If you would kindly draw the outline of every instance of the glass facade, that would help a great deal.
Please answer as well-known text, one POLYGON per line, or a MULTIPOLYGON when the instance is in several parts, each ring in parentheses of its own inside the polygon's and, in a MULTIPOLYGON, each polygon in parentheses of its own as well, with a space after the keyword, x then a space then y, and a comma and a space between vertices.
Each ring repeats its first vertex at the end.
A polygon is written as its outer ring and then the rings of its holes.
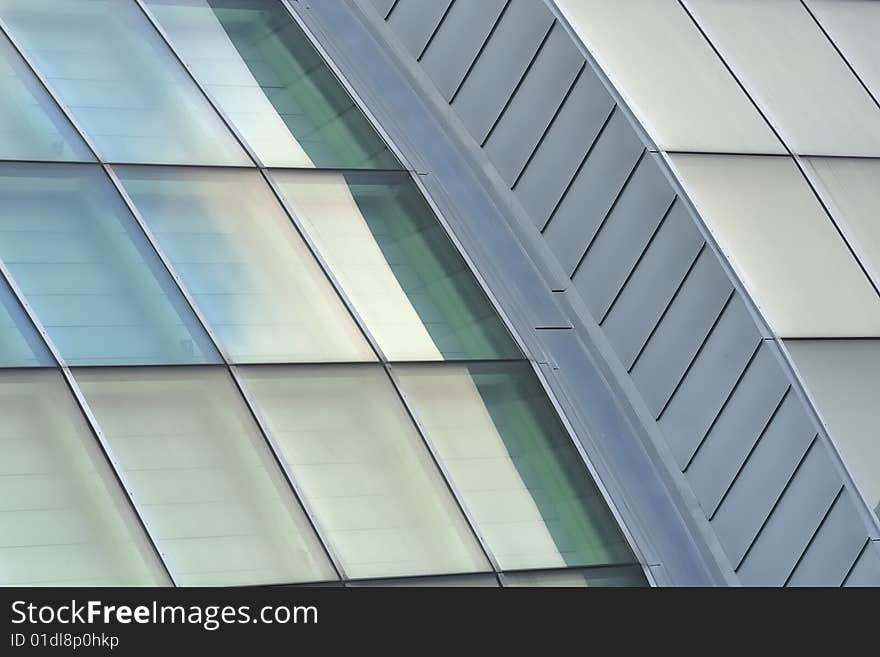
POLYGON ((0 328, 0 584, 229 585, 332 583, 396 586, 646 583, 635 557, 529 362, 421 191, 305 34, 286 3, 264 0, 0 0, 0 328))

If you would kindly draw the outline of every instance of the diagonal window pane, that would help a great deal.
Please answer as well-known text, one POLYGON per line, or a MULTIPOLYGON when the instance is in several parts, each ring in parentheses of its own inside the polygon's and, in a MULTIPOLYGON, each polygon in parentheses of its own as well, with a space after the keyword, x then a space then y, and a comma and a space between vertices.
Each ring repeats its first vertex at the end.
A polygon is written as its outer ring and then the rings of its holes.
POLYGON ((94 157, 58 107, 12 46, 5 35, 0 35, 0 159, 37 160, 93 161, 94 157))
POLYGON ((50 366, 54 364, 51 354, 33 326, 5 281, 0 281, 0 367, 50 366))
POLYGON ((132 586, 165 585, 169 582, 96 442, 59 373, 45 370, 0 371, 0 539, 0 585, 63 586, 132 586))
POLYGON ((189 78, 185 71, 135 3, 115 0, 0 0, 0 15, 9 27, 12 38, 16 40, 107 161, 123 162, 248 165, 250 161, 217 115, 189 78))
POLYGON ((357 361, 377 359, 354 322, 261 175, 257 171, 147 167, 119 167, 119 174, 129 195, 231 359, 241 363, 272 362, 357 361))
POLYGON ((407 174, 346 173, 275 171, 272 176, 287 201, 389 360, 426 360, 516 358, 521 354, 501 320, 435 216, 407 174))
POLYGON ((75 375, 128 482, 135 505, 144 518, 177 583, 186 586, 257 584, 330 580, 334 572, 228 374, 221 368, 184 368, 98 368, 75 371, 75 375))
POLYGON ((503 569, 549 568, 635 561, 615 521, 529 365, 524 363, 496 364, 400 366, 395 369, 403 391, 452 478, 488 544, 503 569))
POLYGON ((273 0, 148 0, 147 4, 179 54, 266 166, 340 168, 399 168, 399 164, 280 2, 273 0))
POLYGON ((487 571, 488 565, 442 478, 381 367, 361 366, 242 367, 242 375, 282 452, 316 515, 351 578, 386 577, 487 571))
POLYGON ((215 362, 219 359, 208 338, 136 222, 99 166, 62 164, 4 164, 0 166, 0 256, 59 351, 68 364, 176 364, 215 362))

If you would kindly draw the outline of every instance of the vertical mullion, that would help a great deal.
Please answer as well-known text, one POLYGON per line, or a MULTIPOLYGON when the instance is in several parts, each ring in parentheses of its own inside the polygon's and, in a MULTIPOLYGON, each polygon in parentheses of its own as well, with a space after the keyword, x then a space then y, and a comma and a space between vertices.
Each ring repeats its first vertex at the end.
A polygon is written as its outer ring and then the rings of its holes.
POLYGON ((0 30, 7 39, 13 48, 42 87, 54 102, 58 108, 83 141, 98 163, 103 161, 96 146, 74 116, 53 89, 49 83, 39 70, 31 61, 23 49, 13 37, 11 31, 0 16, 0 30))
POLYGON ((93 413, 70 369, 63 357, 15 281, 4 262, 0 261, 0 273, 30 321, 40 334, 45 344, 59 368, 69 391, 72 395, 89 429, 108 465, 124 497, 158 562, 172 586, 178 586, 150 530, 148 522, 140 513, 135 503, 122 466, 117 462, 93 413))
MULTIPOLYGON (((388 363, 383 363, 387 375, 397 396, 421 439, 423 445, 427 450, 435 466, 438 470, 455 502, 475 537, 484 555, 490 564, 500 585, 500 576, 501 568, 494 554, 490 548, 479 526, 474 519, 464 501, 462 496, 446 466, 439 454, 401 386, 392 365, 388 363)), ((443 363, 436 366, 442 369, 443 363)))
POLYGON ((180 64, 195 87, 218 116, 240 146, 257 167, 263 167, 264 165, 224 111, 214 100, 208 91, 202 86, 189 66, 174 47, 172 41, 150 11, 141 0, 133 0, 169 50, 176 61, 180 64))
POLYGON ((342 578, 343 569, 336 559, 330 547, 315 521, 311 509, 307 506, 294 476, 284 463, 275 441, 271 439, 268 430, 244 389, 229 355, 216 335, 178 273, 152 233, 113 169, 105 164, 103 168, 144 235, 165 268, 172 278, 178 290, 195 315, 222 359, 224 368, 232 378, 247 409, 254 420, 263 439, 277 465, 281 470, 290 489, 319 539, 325 553, 338 576, 342 578))

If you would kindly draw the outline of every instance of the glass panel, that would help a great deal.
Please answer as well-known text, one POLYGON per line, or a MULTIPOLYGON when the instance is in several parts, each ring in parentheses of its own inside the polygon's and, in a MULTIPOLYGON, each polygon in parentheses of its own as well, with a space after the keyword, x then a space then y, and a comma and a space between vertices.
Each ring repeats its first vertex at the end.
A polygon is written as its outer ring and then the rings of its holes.
POLYGON ((116 0, 0 0, 0 14, 16 40, 106 160, 120 162, 215 164, 252 164, 238 144, 134 2, 120 2, 116 0))
POLYGON ((9 159, 94 161, 94 157, 58 107, 11 45, 5 35, 0 35, 0 158, 9 159))
POLYGON ((880 425, 880 410, 877 403, 880 398, 880 340, 800 340, 786 342, 786 346, 829 432, 855 481, 870 506, 880 515, 880 441, 877 436, 880 425))
POLYGON ((0 585, 61 586, 129 586, 168 585, 167 578, 86 423, 58 371, 39 370, 23 371, 0 372, 0 567, 0 585))
POLYGON ((0 164, 0 256, 63 357, 70 364, 132 364, 217 362, 218 358, 208 338, 104 172, 97 165, 0 164))
POLYGON ((562 588, 615 587, 644 587, 648 585, 641 568, 637 566, 623 567, 597 568, 578 570, 574 569, 544 572, 524 572, 518 573, 510 572, 504 574, 504 585, 510 587, 541 587, 562 588))
POLYGON ((866 92, 805 9, 799 0, 685 0, 686 4, 727 63, 794 151, 801 154, 879 156, 880 152, 880 110, 866 92))
POLYGON ((54 364, 53 358, 42 340, 5 281, 0 280, 0 367, 50 366, 54 364))
POLYGON ((276 171, 272 175, 289 203, 389 360, 427 360, 520 357, 516 345, 444 230, 407 174, 381 174, 276 171))
POLYGON ((773 329, 782 337, 868 336, 880 335, 880 299, 791 158, 743 156, 673 155, 670 161, 704 220, 773 329))
POLYGON ((147 4, 183 60, 266 166, 342 168, 400 168, 397 162, 283 6, 275 0, 148 0, 147 4))
POLYGON ((359 580, 348 582, 349 586, 356 587, 401 588, 496 588, 500 586, 494 574, 478 574, 476 575, 441 576, 415 578, 402 578, 379 580, 359 580))
POLYGON ((527 363, 507 363, 435 366, 401 366, 395 368, 402 390, 444 463, 487 544, 504 570, 634 561, 613 518, 568 435, 527 363))
POLYGON ((245 367, 240 371, 282 452, 325 533, 339 555, 349 578, 386 577, 482 571, 490 569, 442 478, 381 367, 359 366, 245 367))
POLYGON ((75 375, 128 482, 134 502, 148 525, 177 583, 186 586, 260 584, 334 579, 333 571, 298 504, 228 374, 222 368, 100 368, 76 371, 75 375))
POLYGON ((864 267, 872 277, 876 286, 880 288, 880 222, 877 217, 880 206, 880 160, 861 158, 803 158, 809 168, 819 179, 815 186, 864 267))
POLYGON ((243 170, 122 167, 118 171, 126 189, 163 250, 233 362, 360 361, 376 359, 360 331, 259 173, 243 170))
POLYGON ((684 151, 784 153, 783 147, 685 12, 677 2, 643 0, 556 0, 556 5, 599 62, 662 149, 684 151))

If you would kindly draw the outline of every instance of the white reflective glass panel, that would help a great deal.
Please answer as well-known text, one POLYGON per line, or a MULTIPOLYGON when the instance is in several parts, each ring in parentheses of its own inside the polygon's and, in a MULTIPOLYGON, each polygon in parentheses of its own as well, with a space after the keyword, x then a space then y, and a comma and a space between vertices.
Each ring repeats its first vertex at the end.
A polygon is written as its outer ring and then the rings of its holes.
POLYGON ((327 580, 334 578, 333 571, 293 494, 229 375, 223 368, 186 367, 184 368, 96 368, 75 371, 76 377, 127 480, 134 503, 145 520, 177 584, 187 586, 227 586, 327 580))
POLYGON ((360 361, 377 359, 359 329, 260 174, 256 171, 149 167, 121 167, 117 170, 130 197, 232 362, 360 361))
POLYGON ((131 507, 59 372, 46 370, 0 371, 0 543, 0 585, 59 586, 142 586, 170 584, 131 507))
POLYGON ((381 367, 361 366, 252 366, 239 369, 282 453, 349 577, 358 578, 477 572, 490 569, 469 528, 415 428, 381 367))

